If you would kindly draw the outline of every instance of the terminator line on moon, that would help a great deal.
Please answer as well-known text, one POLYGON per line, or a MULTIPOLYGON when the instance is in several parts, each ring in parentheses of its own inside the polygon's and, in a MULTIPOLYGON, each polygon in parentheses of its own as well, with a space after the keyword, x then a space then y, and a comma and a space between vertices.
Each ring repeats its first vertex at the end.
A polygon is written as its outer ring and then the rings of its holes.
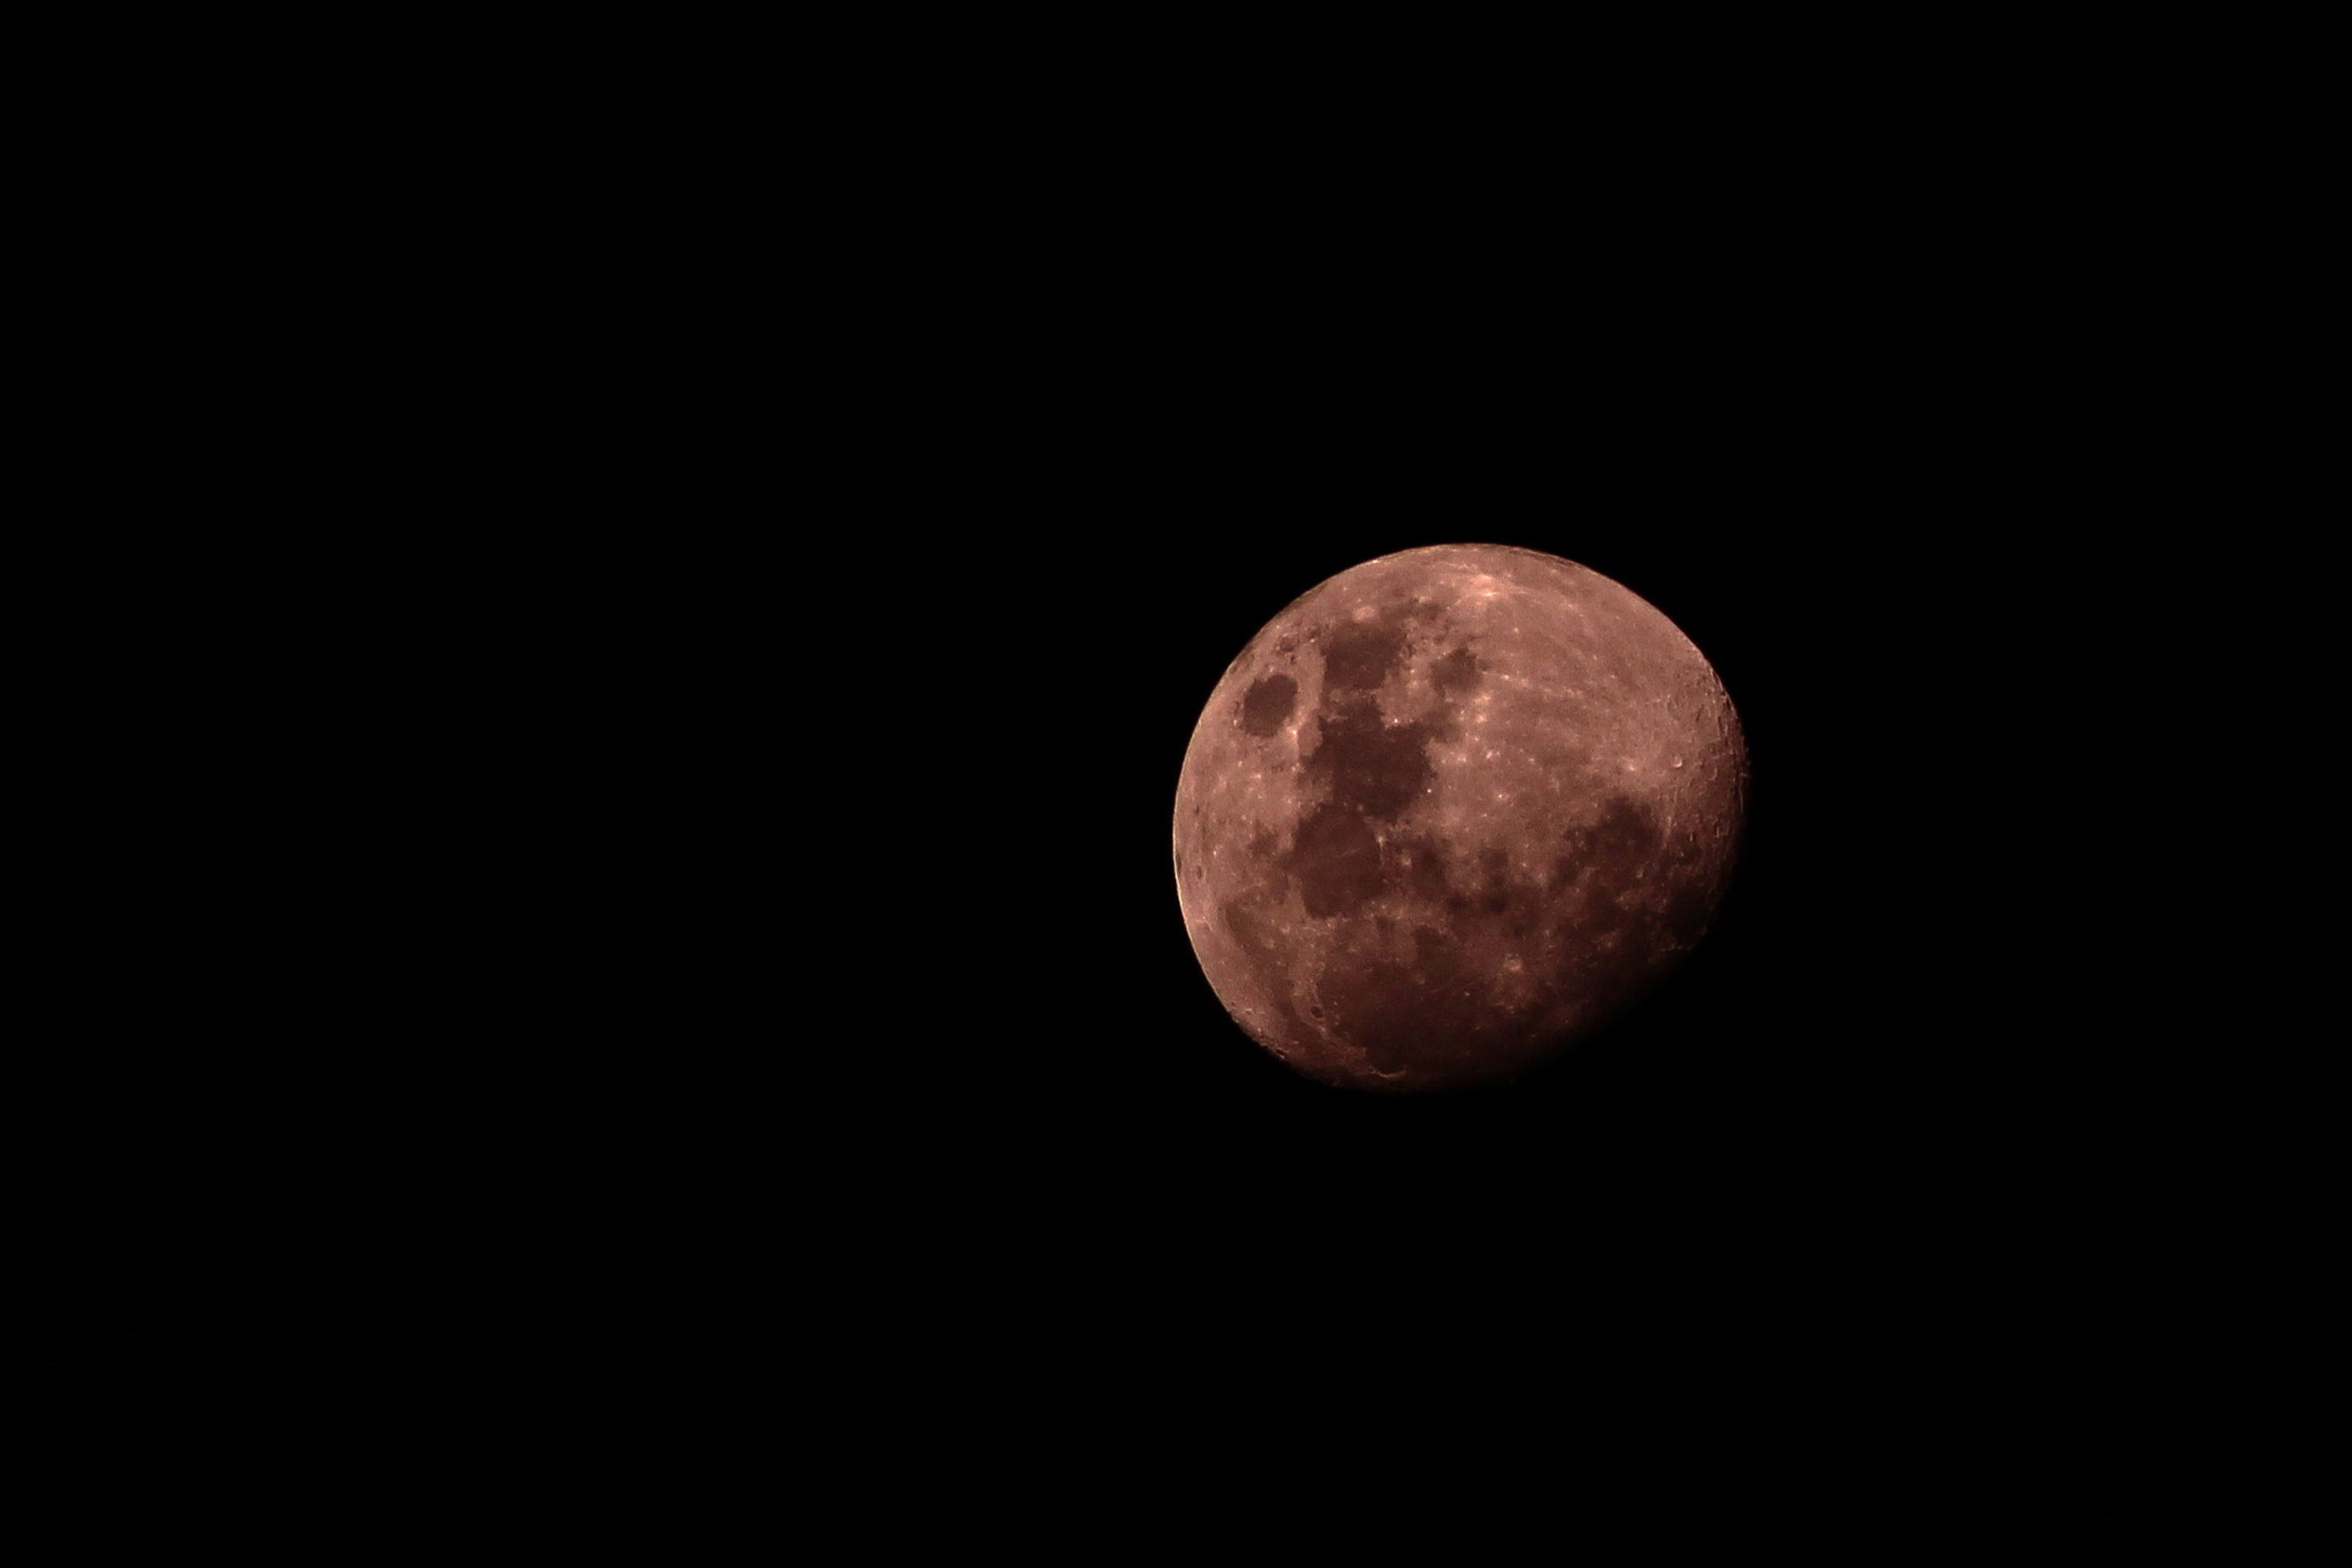
POLYGON ((1196 956, 1220 1001, 1253 1037, 1297 1071, 1329 1083, 1372 1089, 1432 1090, 1508 1078, 1587 1036, 1647 991, 1697 943, 1715 916, 1738 850, 1748 776, 1744 741, 1727 694, 1700 652, 1662 613, 1612 580, 1560 558, 1513 547, 1463 543, 1411 550, 1355 566, 1310 590, 1276 616, 1228 667, 1194 728, 1175 795, 1174 852, 1178 895, 1196 956))

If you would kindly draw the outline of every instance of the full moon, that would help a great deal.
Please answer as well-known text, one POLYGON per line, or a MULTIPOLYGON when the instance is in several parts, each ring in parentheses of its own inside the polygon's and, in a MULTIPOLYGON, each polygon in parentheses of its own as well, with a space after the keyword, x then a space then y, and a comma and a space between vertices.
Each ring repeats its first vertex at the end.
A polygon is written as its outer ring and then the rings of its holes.
POLYGON ((1392 1090, 1442 1089, 1507 1079, 1584 1038, 1647 992, 1698 942, 1715 917, 1738 850, 1748 779, 1746 750, 1732 702, 1703 655, 1664 614, 1616 582, 1567 560, 1515 547, 1466 543, 1410 550, 1352 567, 1312 588, 1266 624, 1225 670, 1194 727, 1176 790, 1173 842, 1177 893, 1194 952, 1215 994, 1249 1036, 1301 1074, 1335 1085, 1392 1090))

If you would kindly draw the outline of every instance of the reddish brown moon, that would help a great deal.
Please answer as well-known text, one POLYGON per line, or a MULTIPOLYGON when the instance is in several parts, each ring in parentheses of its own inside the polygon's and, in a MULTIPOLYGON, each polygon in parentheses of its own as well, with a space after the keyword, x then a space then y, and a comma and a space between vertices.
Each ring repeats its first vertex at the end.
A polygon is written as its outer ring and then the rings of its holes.
POLYGON ((1309 590, 1274 618, 1228 667, 1195 725, 1176 790, 1173 851, 1179 900, 1195 952, 1214 993, 1247 1034, 1299 1073, 1336 1085, 1396 1090, 1448 1089, 1510 1078, 1584 1038, 1649 991, 1698 942, 1715 918, 1738 851, 1748 776, 1744 740, 1728 695, 1703 655, 1664 614, 1613 580, 1561 558, 1514 547, 1466 543, 1411 550, 1355 566, 1309 590))

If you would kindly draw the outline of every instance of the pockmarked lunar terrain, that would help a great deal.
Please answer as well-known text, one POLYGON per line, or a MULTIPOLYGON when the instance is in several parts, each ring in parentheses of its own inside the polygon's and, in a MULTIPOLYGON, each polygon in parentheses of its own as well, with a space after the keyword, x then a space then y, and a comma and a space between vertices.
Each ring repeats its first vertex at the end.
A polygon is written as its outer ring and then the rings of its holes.
POLYGON ((1511 547, 1465 543, 1410 550, 1358 565, 1314 587, 1275 617, 1232 662, 1198 720, 1180 773, 1173 849, 1179 898, 1195 952, 1215 994, 1249 1035, 1297 1071, 1332 1084, 1401 1090, 1444 1089, 1507 1078, 1573 1044, 1642 996, 1697 943, 1715 916, 1738 850, 1748 780, 1745 744, 1729 698, 1700 651, 1660 612, 1618 583, 1564 559, 1511 547))

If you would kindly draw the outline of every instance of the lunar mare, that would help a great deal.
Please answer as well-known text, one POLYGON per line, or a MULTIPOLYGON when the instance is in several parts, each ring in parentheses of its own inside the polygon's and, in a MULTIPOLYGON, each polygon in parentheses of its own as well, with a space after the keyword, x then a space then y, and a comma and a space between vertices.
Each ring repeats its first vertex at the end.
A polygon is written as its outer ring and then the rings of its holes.
POLYGON ((1744 741, 1728 696, 1701 653, 1662 613, 1614 581, 1563 559, 1512 547, 1470 544, 1414 549, 1358 565, 1311 589, 1276 616, 1228 667, 1195 725, 1176 790, 1173 853, 1179 900, 1196 955, 1215 994, 1246 1032, 1296 1070, 1333 1084, 1387 1089, 1444 1089, 1508 1077, 1587 1036, 1647 991, 1697 943, 1715 917, 1738 850, 1748 780, 1744 741))

